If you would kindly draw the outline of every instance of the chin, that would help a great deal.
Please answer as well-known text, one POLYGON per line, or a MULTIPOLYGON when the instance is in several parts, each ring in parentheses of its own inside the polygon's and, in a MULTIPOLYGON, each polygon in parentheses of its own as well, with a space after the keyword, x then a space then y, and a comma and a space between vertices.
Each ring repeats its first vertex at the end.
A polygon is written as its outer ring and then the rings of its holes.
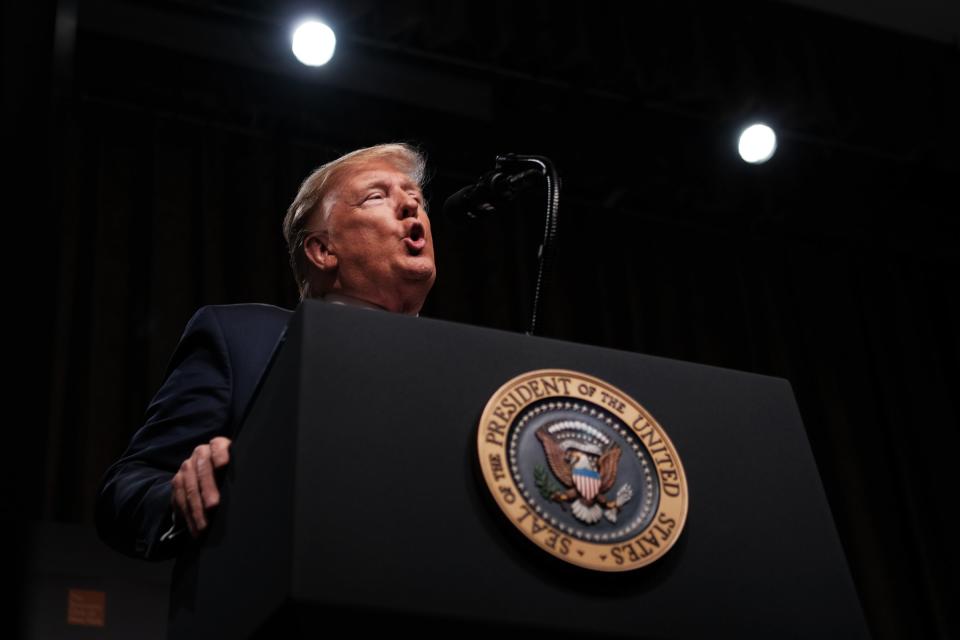
POLYGON ((403 268, 405 279, 421 281, 422 280, 429 280, 432 282, 436 276, 436 270, 435 265, 432 260, 419 260, 412 264, 406 264, 403 268))

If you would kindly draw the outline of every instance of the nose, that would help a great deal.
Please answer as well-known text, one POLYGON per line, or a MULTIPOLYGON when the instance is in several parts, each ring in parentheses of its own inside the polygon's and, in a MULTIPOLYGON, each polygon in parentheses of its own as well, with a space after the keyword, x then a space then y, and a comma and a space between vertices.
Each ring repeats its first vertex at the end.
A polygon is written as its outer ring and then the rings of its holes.
POLYGON ((402 198, 400 205, 400 215, 401 219, 409 217, 417 217, 419 210, 419 202, 413 196, 408 193, 404 192, 402 198))

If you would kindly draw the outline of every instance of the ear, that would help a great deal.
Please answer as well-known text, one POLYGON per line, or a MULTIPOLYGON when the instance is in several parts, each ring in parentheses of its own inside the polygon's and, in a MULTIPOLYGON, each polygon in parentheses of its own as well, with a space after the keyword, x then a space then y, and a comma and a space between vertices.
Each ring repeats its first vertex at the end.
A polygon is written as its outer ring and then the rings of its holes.
POLYGON ((323 272, 331 272, 337 269, 338 263, 338 258, 331 250, 329 243, 329 238, 325 232, 314 232, 308 236, 304 243, 304 251, 307 258, 316 268, 323 272))

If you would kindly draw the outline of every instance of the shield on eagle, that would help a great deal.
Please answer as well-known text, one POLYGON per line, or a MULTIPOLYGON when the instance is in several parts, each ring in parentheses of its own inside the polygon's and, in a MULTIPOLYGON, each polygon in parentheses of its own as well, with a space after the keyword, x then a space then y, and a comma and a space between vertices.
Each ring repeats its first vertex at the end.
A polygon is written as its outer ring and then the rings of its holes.
POLYGON ((588 502, 593 500, 599 491, 601 484, 601 477, 599 472, 591 469, 583 468, 573 468, 573 479, 576 487, 581 496, 588 502))

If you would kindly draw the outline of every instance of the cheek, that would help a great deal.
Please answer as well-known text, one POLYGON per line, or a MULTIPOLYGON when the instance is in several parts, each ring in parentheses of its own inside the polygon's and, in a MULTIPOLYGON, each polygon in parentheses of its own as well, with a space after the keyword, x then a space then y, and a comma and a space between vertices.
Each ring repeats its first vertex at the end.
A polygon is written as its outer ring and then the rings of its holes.
POLYGON ((369 252, 371 248, 382 242, 382 234, 368 225, 358 224, 343 228, 340 236, 341 248, 347 252, 363 254, 369 252))

